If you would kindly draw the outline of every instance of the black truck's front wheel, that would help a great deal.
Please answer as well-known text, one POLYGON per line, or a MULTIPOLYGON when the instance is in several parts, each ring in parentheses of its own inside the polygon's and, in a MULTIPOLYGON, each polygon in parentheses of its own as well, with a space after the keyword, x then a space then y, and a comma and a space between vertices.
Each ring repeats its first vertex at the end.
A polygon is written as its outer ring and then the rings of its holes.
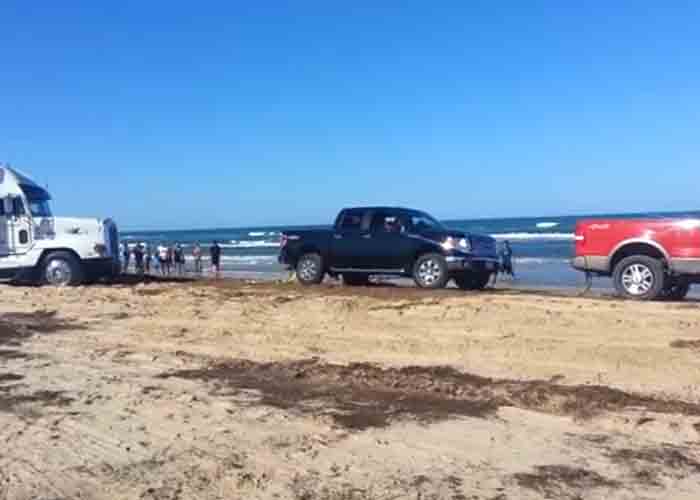
POLYGON ((417 259, 414 265, 413 275, 415 283, 421 288, 436 289, 444 288, 447 284, 449 277, 447 265, 445 258, 441 255, 432 253, 423 255, 417 259))
POLYGON ((308 253, 299 258, 296 267, 297 280, 304 285, 320 284, 323 280, 324 276, 323 263, 321 256, 316 253, 308 253))

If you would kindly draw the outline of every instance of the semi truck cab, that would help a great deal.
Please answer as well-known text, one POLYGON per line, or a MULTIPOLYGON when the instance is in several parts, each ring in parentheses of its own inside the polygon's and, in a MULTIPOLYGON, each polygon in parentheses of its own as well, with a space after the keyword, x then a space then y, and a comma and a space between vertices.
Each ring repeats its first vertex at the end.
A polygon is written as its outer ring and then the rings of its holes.
POLYGON ((118 276, 120 269, 118 246, 119 238, 116 224, 110 219, 55 217, 50 208, 51 197, 49 192, 19 170, 0 163, 0 281, 29 282, 58 286, 74 286, 90 281, 118 276))

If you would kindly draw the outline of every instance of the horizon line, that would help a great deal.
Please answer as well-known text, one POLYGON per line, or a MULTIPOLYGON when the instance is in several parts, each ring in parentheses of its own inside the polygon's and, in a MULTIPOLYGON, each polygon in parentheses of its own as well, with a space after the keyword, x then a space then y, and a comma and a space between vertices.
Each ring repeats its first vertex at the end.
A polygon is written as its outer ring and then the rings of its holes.
MULTIPOLYGON (((685 214, 696 214, 700 215, 700 209, 695 210, 664 211, 597 213, 556 215, 534 216, 498 217, 456 218, 438 218, 442 222, 447 223, 451 222, 472 221, 514 220, 533 219, 548 219, 577 217, 582 218, 591 217, 595 218, 600 217, 640 216, 639 215, 651 216, 658 214, 658 216, 685 214)), ((223 230, 258 229, 292 228, 309 227, 316 227, 333 226, 329 223, 310 223, 308 224, 271 224, 265 225, 231 226, 209 227, 182 229, 166 229, 162 228, 144 229, 132 229, 128 227, 122 228, 117 225, 120 232, 147 233, 158 231, 167 232, 199 232, 223 230)))

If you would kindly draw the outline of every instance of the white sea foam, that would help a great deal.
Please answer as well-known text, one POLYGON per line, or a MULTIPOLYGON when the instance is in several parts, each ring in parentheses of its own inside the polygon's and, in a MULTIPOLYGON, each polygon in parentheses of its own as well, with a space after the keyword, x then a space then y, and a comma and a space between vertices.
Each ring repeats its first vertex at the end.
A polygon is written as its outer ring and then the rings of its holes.
MULTIPOLYGON (((221 261, 224 262, 253 266, 266 264, 267 265, 277 263, 277 255, 258 255, 236 256, 231 256, 221 255, 221 261)), ((195 259, 191 256, 186 256, 186 261, 191 262, 195 259)), ((203 256, 203 261, 207 261, 211 259, 207 256, 203 256)))
POLYGON ((262 240, 241 241, 233 240, 228 244, 219 244, 223 248, 278 248, 281 244, 278 242, 262 240))
POLYGON ((536 224, 536 227, 540 229, 546 229, 555 227, 559 225, 559 223, 557 222, 541 222, 536 224))
POLYGON ((568 264, 570 261, 570 259, 563 258, 549 257, 516 257, 513 259, 516 264, 521 264, 525 265, 530 264, 568 264))
POLYGON ((575 236, 573 233, 540 233, 519 232, 515 233, 492 234, 491 236, 500 240, 574 240, 575 236))
POLYGON ((253 237, 262 237, 266 235, 266 233, 264 232, 250 232, 249 231, 248 236, 253 237))

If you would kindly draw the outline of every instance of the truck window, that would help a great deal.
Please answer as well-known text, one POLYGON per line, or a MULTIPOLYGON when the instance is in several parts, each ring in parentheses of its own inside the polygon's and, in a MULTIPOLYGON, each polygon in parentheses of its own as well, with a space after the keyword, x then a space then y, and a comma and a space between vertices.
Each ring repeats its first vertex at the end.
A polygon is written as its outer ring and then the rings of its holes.
POLYGON ((399 214, 384 212, 377 212, 373 218, 371 231, 374 233, 401 233, 405 231, 405 224, 399 214))
POLYGON ((419 232, 424 231, 438 231, 443 229, 441 224, 436 220, 432 217, 424 213, 420 212, 411 212, 410 222, 411 228, 415 231, 419 232))
POLYGON ((18 197, 17 197, 13 199, 14 210, 14 214, 13 215, 17 216, 21 216, 25 215, 25 211, 24 204, 22 199, 18 197))
POLYGON ((363 222, 363 218, 366 213, 362 210, 348 210, 344 212, 344 213, 340 221, 339 229, 346 231, 360 231, 362 227, 363 222))
POLYGON ((20 216, 25 215, 25 211, 24 204, 21 198, 14 198, 12 204, 13 208, 11 213, 6 213, 4 203, 0 199, 0 216, 16 216, 16 217, 20 216))

